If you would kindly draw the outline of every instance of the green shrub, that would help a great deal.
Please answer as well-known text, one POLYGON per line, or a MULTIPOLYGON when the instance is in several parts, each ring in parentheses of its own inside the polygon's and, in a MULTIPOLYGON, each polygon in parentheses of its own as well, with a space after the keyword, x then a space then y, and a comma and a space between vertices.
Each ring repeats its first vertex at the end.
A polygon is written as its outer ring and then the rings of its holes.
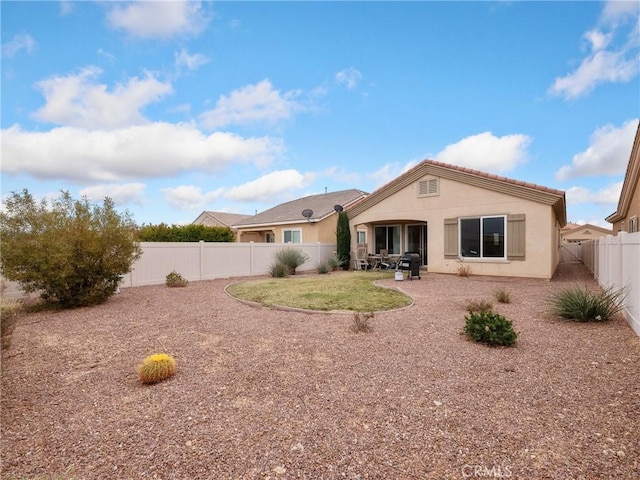
POLYGON ((340 259, 343 270, 349 270, 351 259, 350 253, 351 247, 351 230, 350 230, 348 214, 343 211, 338 213, 336 232, 337 257, 340 259))
POLYGON ((138 231, 138 237, 139 241, 150 242, 196 242, 200 241, 211 242, 234 242, 235 238, 233 232, 229 227, 209 226, 198 224, 176 225, 169 225, 162 223, 157 225, 143 225, 138 231))
POLYGON ((375 317, 373 312, 364 313, 360 312, 355 312, 353 318, 352 322, 351 329, 354 333, 367 333, 371 332, 374 328, 370 325, 369 321, 375 317))
POLYGON ((469 313, 478 312, 487 312, 491 311, 493 307, 492 303, 485 300, 471 300, 467 302, 466 308, 469 313))
POLYGON ((494 346, 499 345, 510 346, 515 344, 517 338, 517 334, 513 329, 512 322, 504 317, 490 311, 485 312, 471 312, 468 317, 465 317, 466 322, 464 328, 464 332, 467 336, 475 341, 494 346))
POLYGON ((330 264, 329 266, 328 262, 324 262, 317 265, 316 269, 319 274, 327 274, 331 269, 330 264))
POLYGON ((269 268, 270 273, 272 277, 279 278, 287 277, 288 275, 289 268, 287 266, 280 262, 276 262, 272 264, 271 264, 269 268))
POLYGON ((581 322, 596 321, 606 321, 622 310, 622 303, 627 294, 627 290, 624 288, 616 290, 612 288, 595 292, 579 286, 575 286, 562 289, 551 295, 547 300, 549 306, 550 312, 554 315, 569 319, 577 320, 581 322))
POLYGON ((304 264, 310 258, 307 254, 300 250, 292 247, 288 247, 283 249, 276 252, 275 256, 276 262, 285 265, 288 270, 286 274, 295 275, 296 271, 296 268, 304 264))
POLYGON ((186 287, 189 281, 182 277, 183 276, 174 270, 166 276, 166 285, 169 287, 186 287))
POLYGON ((337 254, 333 254, 328 257, 327 256, 326 263, 327 267, 331 270, 335 270, 336 269, 343 264, 343 261, 339 258, 337 254))
POLYGON ((495 292, 495 296, 498 302, 507 304, 510 303, 510 292, 506 290, 502 289, 495 292))
POLYGON ((73 200, 68 192, 64 192, 49 205, 45 199, 39 202, 25 189, 21 193, 13 192, 4 200, 5 208, 0 214, 0 234, 2 238, 2 247, 0 251, 0 271, 6 279, 18 282, 22 290, 29 293, 38 292, 45 301, 56 303, 63 308, 71 308, 102 303, 117 291, 122 276, 131 270, 132 263, 142 254, 136 239, 136 226, 128 212, 121 214, 115 211, 114 202, 106 197, 101 205, 91 205, 86 197, 81 200, 73 200))

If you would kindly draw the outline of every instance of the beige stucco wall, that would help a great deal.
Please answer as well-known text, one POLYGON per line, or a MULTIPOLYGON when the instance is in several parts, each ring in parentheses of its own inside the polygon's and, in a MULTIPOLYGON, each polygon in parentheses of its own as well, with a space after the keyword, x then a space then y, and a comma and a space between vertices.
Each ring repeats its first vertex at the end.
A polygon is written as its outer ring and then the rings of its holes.
MULTIPOLYGON (((417 191, 417 182, 411 184, 358 215, 350 219, 352 234, 352 250, 356 248, 353 233, 365 224, 379 223, 388 225, 401 223, 428 222, 428 271, 436 273, 456 273, 461 265, 468 265, 471 269, 471 274, 544 278, 551 278, 559 260, 560 235, 559 228, 552 206, 538 203, 446 179, 440 178, 439 195, 419 198, 417 191), (495 261, 475 259, 444 259, 444 222, 445 218, 505 214, 526 214, 526 259, 522 261, 495 261)), ((370 228, 368 235, 369 251, 373 250, 373 234, 370 228)), ((405 232, 403 228, 402 233, 403 246, 405 241, 405 232)), ((434 177, 426 176, 421 180, 426 180, 434 177)))
POLYGON ((629 219, 634 216, 640 218, 640 188, 636 185, 630 201, 629 208, 625 218, 623 220, 613 223, 612 228, 613 232, 617 233, 622 230, 628 231, 629 219))
MULTIPOLYGON (((283 241, 283 230, 301 229, 301 241, 304 243, 318 242, 323 243, 336 243, 336 229, 337 215, 331 215, 319 222, 305 222, 283 225, 273 225, 268 231, 272 231, 275 236, 275 242, 279 243, 283 241)), ((265 242, 265 231, 253 232, 251 228, 241 229, 237 230, 236 238, 238 242, 247 242, 251 241, 258 242, 265 242)))

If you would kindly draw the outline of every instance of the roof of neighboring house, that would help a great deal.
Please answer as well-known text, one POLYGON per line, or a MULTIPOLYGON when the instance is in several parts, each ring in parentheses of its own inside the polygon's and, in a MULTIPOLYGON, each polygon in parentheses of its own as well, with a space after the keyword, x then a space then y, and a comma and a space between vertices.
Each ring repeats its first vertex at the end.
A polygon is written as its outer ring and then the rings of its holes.
POLYGON ((570 231, 578 227, 581 227, 581 225, 574 223, 570 222, 566 222, 568 223, 561 229, 562 233, 565 233, 570 231))
POLYGON ((349 209, 349 213, 356 215, 362 212, 409 185, 426 175, 432 175, 506 194, 553 206, 561 226, 566 225, 566 204, 564 191, 550 188, 531 183, 513 179, 468 168, 431 160, 424 160, 413 168, 378 189, 349 209))
POLYGON ((594 230, 601 233, 606 234, 612 234, 612 230, 600 227, 595 225, 589 224, 585 224, 581 225, 578 225, 568 230, 563 229, 562 234, 564 236, 570 235, 583 230, 594 230))
POLYGON ((236 228, 266 226, 293 223, 299 223, 303 221, 308 221, 306 217, 302 215, 302 212, 307 209, 313 212, 308 222, 318 222, 330 215, 336 213, 334 206, 339 205, 345 208, 368 194, 358 189, 350 189, 304 197, 281 204, 234 224, 236 228))
POLYGON ((197 217, 200 218, 204 215, 214 220, 219 224, 224 226, 231 227, 232 225, 245 219, 251 217, 251 215, 231 213, 224 212, 208 211, 204 211, 197 217))
POLYGON ((632 197, 640 182, 640 122, 639 122, 636 133, 624 180, 616 212, 610 215, 605 219, 607 222, 614 223, 624 219, 627 215, 632 197))

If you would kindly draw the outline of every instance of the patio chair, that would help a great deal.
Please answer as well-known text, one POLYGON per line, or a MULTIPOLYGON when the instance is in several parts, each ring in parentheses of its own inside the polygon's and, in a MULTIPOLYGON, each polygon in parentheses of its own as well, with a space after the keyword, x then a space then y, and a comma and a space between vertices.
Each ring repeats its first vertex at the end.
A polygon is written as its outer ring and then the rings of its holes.
POLYGON ((366 270, 369 268, 369 264, 366 258, 364 257, 359 257, 357 252, 353 251, 351 253, 352 259, 354 266, 354 270, 366 270))
POLYGON ((380 269, 389 269, 391 264, 387 249, 381 249, 380 252, 380 269))

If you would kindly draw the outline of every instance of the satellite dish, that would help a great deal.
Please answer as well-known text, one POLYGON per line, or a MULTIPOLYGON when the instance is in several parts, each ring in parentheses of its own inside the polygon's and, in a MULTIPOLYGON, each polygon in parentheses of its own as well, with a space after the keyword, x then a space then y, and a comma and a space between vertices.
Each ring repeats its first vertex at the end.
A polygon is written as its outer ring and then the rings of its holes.
POLYGON ((339 213, 343 211, 343 207, 340 205, 338 204, 334 206, 334 210, 339 213))
POLYGON ((308 219, 313 215, 313 211, 310 209, 306 209, 302 211, 302 216, 308 219))

